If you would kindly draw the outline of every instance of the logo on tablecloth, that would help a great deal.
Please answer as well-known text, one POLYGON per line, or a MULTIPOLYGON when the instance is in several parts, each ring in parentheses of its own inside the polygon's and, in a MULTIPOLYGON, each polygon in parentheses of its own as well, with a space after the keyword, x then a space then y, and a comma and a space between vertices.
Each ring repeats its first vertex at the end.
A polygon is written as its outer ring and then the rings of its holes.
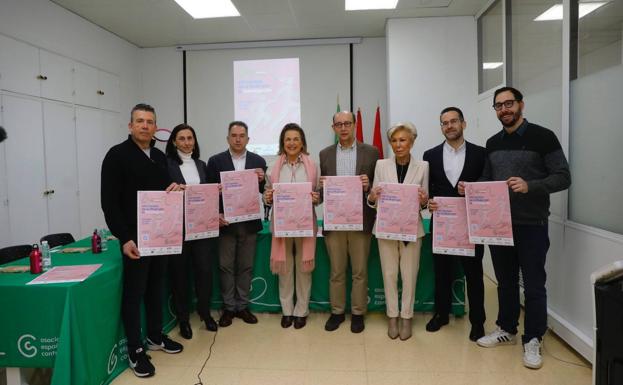
POLYGON ((117 344, 114 344, 114 345, 110 353, 108 362, 108 366, 107 370, 109 375, 113 372, 116 366, 117 362, 117 353, 116 355, 117 344))
POLYGON ((37 348, 32 344, 38 340, 34 336, 29 334, 25 334, 20 337, 17 342, 17 347, 19 351, 24 357, 29 358, 34 357, 37 353, 37 348))
POLYGON ((250 299, 250 302, 253 303, 261 304, 262 303, 258 302, 264 295, 267 291, 268 285, 265 279, 261 277, 255 277, 252 279, 251 286, 251 291, 258 294, 255 297, 250 299))

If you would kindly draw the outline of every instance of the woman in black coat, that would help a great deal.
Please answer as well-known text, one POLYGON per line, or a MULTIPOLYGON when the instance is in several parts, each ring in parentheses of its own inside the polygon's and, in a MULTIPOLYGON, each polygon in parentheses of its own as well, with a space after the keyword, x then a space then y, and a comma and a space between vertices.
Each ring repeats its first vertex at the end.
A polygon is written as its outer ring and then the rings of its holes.
MULTIPOLYGON (((181 255, 173 255, 169 257, 170 286, 173 297, 174 310, 179 323, 180 333, 183 338, 192 339, 192 331, 189 321, 189 292, 188 288, 189 270, 193 271, 197 304, 197 311, 209 331, 217 331, 217 325, 210 313, 210 302, 212 291, 214 258, 217 258, 217 238, 212 238, 184 241, 181 255)), ((172 131, 166 146, 166 152, 170 177, 176 182, 185 185, 207 183, 205 162, 199 159, 200 152, 194 129, 190 126, 185 124, 179 124, 172 131)))

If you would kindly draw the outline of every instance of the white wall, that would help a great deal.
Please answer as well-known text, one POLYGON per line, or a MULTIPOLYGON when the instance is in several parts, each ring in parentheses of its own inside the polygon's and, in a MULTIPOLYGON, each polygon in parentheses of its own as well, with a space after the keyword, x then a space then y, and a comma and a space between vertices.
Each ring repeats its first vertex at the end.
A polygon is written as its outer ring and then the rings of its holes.
POLYGON ((423 152, 443 141, 439 125, 439 111, 448 106, 455 106, 461 108, 468 123, 466 134, 467 140, 472 140, 470 128, 476 117, 477 69, 476 23, 474 17, 440 17, 436 18, 389 19, 386 27, 389 119, 391 124, 406 120, 414 122, 418 130, 418 136, 412 152, 415 157, 421 159, 423 152))

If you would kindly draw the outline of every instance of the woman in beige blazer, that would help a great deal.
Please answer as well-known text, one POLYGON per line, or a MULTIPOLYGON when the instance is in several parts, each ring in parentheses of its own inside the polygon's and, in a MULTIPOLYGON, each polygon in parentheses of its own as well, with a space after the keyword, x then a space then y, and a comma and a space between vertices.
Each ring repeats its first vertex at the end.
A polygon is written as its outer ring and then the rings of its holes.
MULTIPOLYGON (((407 242, 395 240, 378 239, 378 244, 383 278, 386 303, 386 311, 388 318, 388 336, 393 339, 399 336, 402 341, 411 337, 412 322, 416 283, 419 266, 421 244, 425 233, 423 227, 421 213, 419 219, 417 242, 407 242), (399 272, 402 280, 402 296, 400 310, 399 305, 397 281, 399 272)), ((428 162, 414 159, 410 152, 417 136, 416 126, 409 122, 396 124, 386 133, 394 154, 391 158, 377 161, 375 171, 375 176, 372 188, 368 197, 368 205, 375 208, 378 198, 383 193, 379 183, 383 182, 392 183, 416 184, 420 186, 419 197, 413 197, 414 203, 422 207, 426 205, 428 198, 428 187, 429 169, 428 162)), ((376 234, 376 225, 372 232, 376 234)))

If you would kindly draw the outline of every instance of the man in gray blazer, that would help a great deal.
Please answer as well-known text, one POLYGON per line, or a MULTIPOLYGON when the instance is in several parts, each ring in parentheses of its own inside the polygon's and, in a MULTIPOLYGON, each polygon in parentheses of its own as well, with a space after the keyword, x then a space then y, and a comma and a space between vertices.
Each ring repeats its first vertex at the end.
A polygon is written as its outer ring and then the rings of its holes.
POLYGON ((325 330, 330 331, 336 330, 345 319, 346 295, 346 273, 349 260, 351 264, 352 274, 351 307, 351 331, 358 334, 364 330, 364 315, 367 309, 368 291, 367 283, 368 279, 367 268, 372 228, 374 224, 375 212, 365 202, 370 187, 373 181, 376 162, 380 155, 376 148, 368 144, 360 143, 355 140, 355 115, 348 111, 337 112, 333 117, 332 127, 339 142, 325 148, 319 153, 321 176, 321 186, 325 176, 360 176, 362 184, 363 226, 363 231, 338 231, 324 232, 325 243, 329 254, 331 267, 330 286, 331 315, 325 325, 325 330))

